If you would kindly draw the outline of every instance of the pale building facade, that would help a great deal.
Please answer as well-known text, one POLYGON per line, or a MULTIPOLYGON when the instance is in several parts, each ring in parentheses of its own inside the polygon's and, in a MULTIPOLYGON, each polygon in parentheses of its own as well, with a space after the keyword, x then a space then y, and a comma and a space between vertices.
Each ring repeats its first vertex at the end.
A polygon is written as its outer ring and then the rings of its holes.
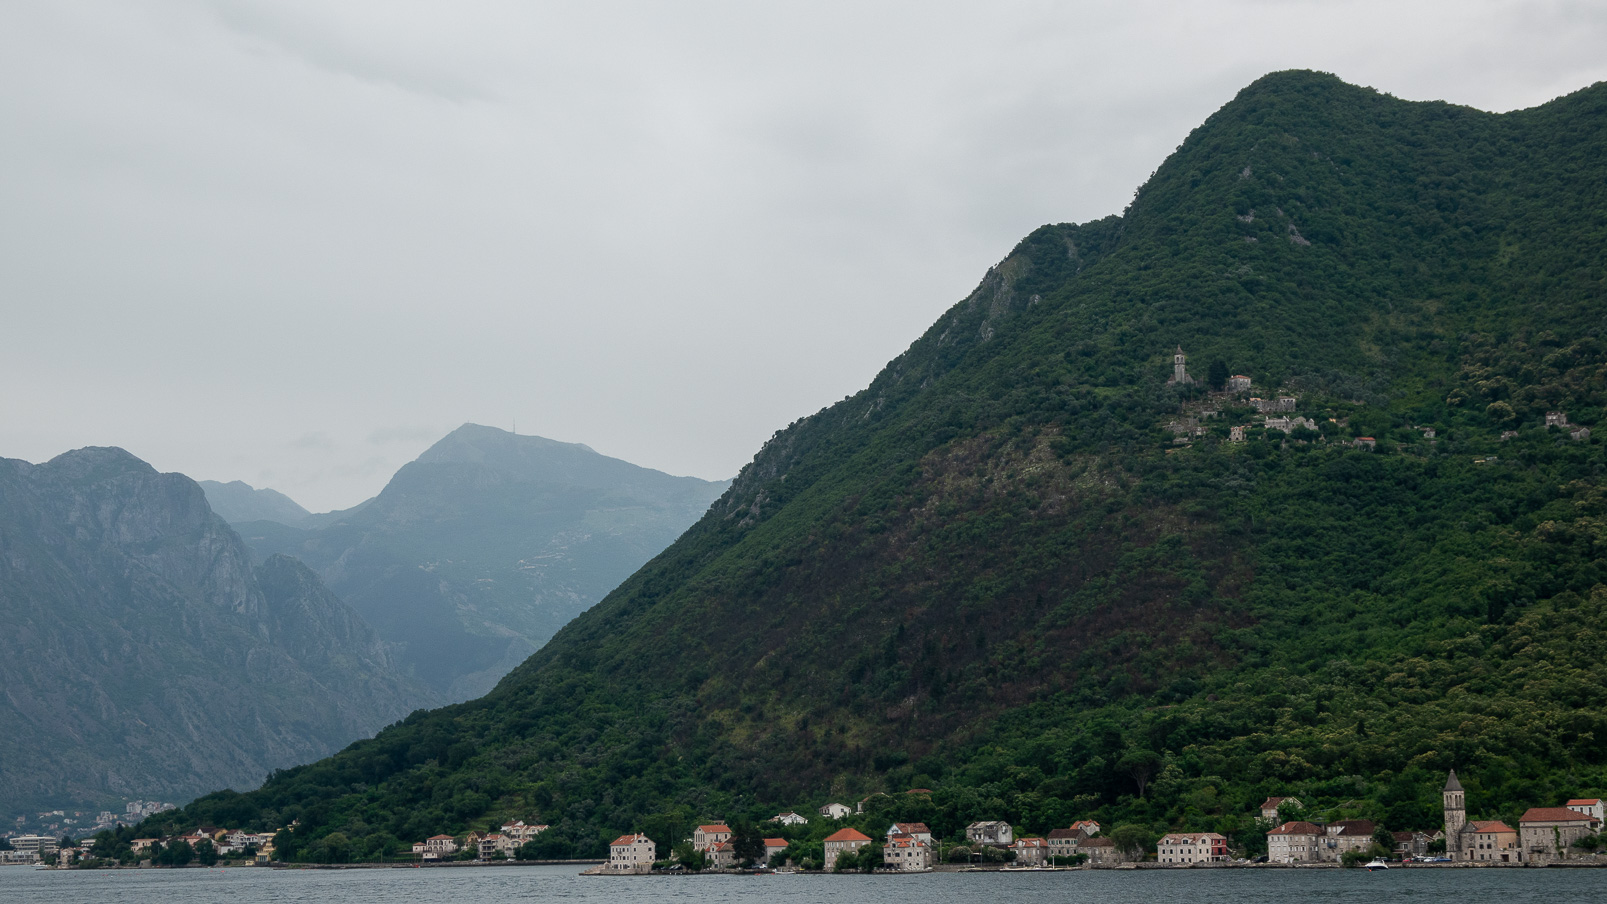
POLYGON ((1520 849, 1525 862, 1544 863, 1573 859, 1582 855, 1573 845, 1574 841, 1601 832, 1602 822, 1582 812, 1566 807, 1530 808, 1520 819, 1519 832, 1520 849))
POLYGON ((845 828, 827 837, 824 841, 824 868, 829 871, 833 869, 839 856, 843 853, 856 850, 871 842, 871 838, 852 828, 845 828))
POLYGON ((649 874, 657 857, 657 845, 645 834, 637 833, 621 836, 610 843, 610 856, 607 868, 609 872, 628 874, 649 874))
POLYGON ((1224 862, 1228 860, 1227 839, 1220 833, 1173 833, 1165 836, 1157 843, 1157 862, 1175 865, 1188 865, 1199 863, 1224 862))
POLYGON ((1009 822, 999 821, 979 821, 966 826, 966 837, 970 843, 1006 847, 1014 841, 1013 830, 1009 822))
POLYGON ((733 834, 731 829, 725 824, 709 824, 696 827, 691 838, 692 846, 695 851, 707 853, 714 844, 729 841, 733 834))
POLYGON ((1284 823, 1267 833, 1269 863, 1296 863, 1317 862, 1321 859, 1319 843, 1325 836, 1323 829, 1313 823, 1302 821, 1293 821, 1284 823))

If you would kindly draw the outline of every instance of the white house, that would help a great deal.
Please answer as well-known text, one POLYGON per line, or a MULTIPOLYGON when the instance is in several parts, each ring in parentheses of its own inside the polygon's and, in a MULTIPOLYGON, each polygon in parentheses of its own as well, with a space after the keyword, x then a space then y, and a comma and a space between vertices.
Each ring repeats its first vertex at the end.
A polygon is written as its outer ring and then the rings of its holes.
POLYGON ((438 860, 456 853, 459 849, 456 841, 451 835, 436 835, 423 842, 415 843, 412 849, 414 854, 427 861, 438 860))
POLYGON ((1607 822, 1607 811, 1602 800, 1597 798, 1588 799, 1569 799, 1565 805, 1570 809, 1576 810, 1601 822, 1607 822))
POLYGON ((833 802, 821 807, 819 811, 820 815, 831 819, 838 820, 845 818, 852 814, 852 810, 845 805, 833 802))
POLYGON ((779 823, 784 826, 797 825, 804 825, 808 822, 807 818, 795 812, 788 811, 777 815, 768 821, 779 823))
POLYGON ((657 857, 656 845, 647 835, 638 833, 621 836, 610 843, 610 858, 606 868, 611 872, 635 874, 645 874, 650 872, 657 857))
POLYGON ((916 838, 929 845, 934 841, 930 830, 924 823, 916 822, 914 823, 894 823, 887 831, 885 835, 889 838, 899 835, 906 835, 916 838))
POLYGON ((1224 862, 1228 860, 1227 839, 1222 834, 1207 833, 1172 833, 1163 837, 1157 844, 1157 862, 1165 864, 1186 865, 1197 863, 1224 862))

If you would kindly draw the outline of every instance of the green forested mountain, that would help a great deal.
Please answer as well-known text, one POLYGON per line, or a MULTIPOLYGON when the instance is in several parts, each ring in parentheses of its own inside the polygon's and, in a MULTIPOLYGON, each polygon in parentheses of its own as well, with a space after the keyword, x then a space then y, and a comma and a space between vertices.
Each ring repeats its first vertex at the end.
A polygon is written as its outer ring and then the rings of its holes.
POLYGON ((399 664, 449 702, 483 695, 571 619, 591 606, 698 520, 728 483, 673 476, 599 454, 589 447, 465 423, 399 470, 379 495, 349 510, 290 519, 244 521, 235 525, 260 558, 284 553, 305 561, 395 649, 399 664))
POLYGON ((1526 806, 1607 793, 1607 581, 1603 439, 1571 432, 1600 422, 1607 394, 1607 84, 1500 116, 1450 104, 1407 102, 1307 71, 1261 78, 1194 131, 1115 218, 1037 229, 863 391, 776 434, 701 522, 477 701, 418 715, 328 760, 279 774, 257 793, 206 797, 172 820, 276 826, 300 818, 294 848, 302 857, 371 856, 400 842, 517 816, 550 822, 548 851, 596 854, 610 836, 637 827, 669 843, 699 818, 756 818, 787 808, 920 786, 934 795, 895 798, 881 812, 925 819, 945 835, 971 819, 1003 817, 1035 833, 1079 819, 1225 831, 1253 850, 1252 808, 1267 794, 1294 794, 1320 813, 1374 817, 1392 829, 1434 828, 1445 769, 1457 768, 1473 815, 1512 818, 1526 806), (1256 396, 1297 398, 1293 432, 1267 429, 1246 398, 1213 397, 1202 383, 1168 383, 1178 345, 1196 378, 1250 375, 1256 396), (1166 427, 1173 422, 1202 431, 1182 445, 1166 427), (1545 426, 1548 411, 1564 412, 1572 427, 1545 426))

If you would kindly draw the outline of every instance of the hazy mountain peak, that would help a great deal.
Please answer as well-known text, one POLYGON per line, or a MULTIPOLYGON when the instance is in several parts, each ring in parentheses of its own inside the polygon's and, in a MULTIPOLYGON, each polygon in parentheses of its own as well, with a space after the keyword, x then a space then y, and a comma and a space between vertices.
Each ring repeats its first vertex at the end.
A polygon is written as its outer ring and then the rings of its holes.
POLYGON ((282 493, 268 488, 255 488, 242 481, 237 480, 226 483, 215 481, 199 481, 213 510, 231 524, 265 520, 298 527, 309 518, 311 513, 282 493))

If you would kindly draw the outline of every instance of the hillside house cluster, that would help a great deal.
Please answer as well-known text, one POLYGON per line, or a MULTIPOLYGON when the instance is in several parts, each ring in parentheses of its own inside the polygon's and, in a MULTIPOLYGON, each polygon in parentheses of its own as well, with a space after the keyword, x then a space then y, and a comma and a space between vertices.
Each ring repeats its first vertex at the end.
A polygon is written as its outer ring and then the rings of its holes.
POLYGON ((500 826, 499 831, 485 833, 471 832, 461 838, 448 835, 437 835, 412 845, 412 854, 420 861, 441 861, 455 858, 460 851, 473 851, 479 861, 502 858, 515 859, 519 848, 550 827, 546 825, 530 825, 521 820, 500 826))

